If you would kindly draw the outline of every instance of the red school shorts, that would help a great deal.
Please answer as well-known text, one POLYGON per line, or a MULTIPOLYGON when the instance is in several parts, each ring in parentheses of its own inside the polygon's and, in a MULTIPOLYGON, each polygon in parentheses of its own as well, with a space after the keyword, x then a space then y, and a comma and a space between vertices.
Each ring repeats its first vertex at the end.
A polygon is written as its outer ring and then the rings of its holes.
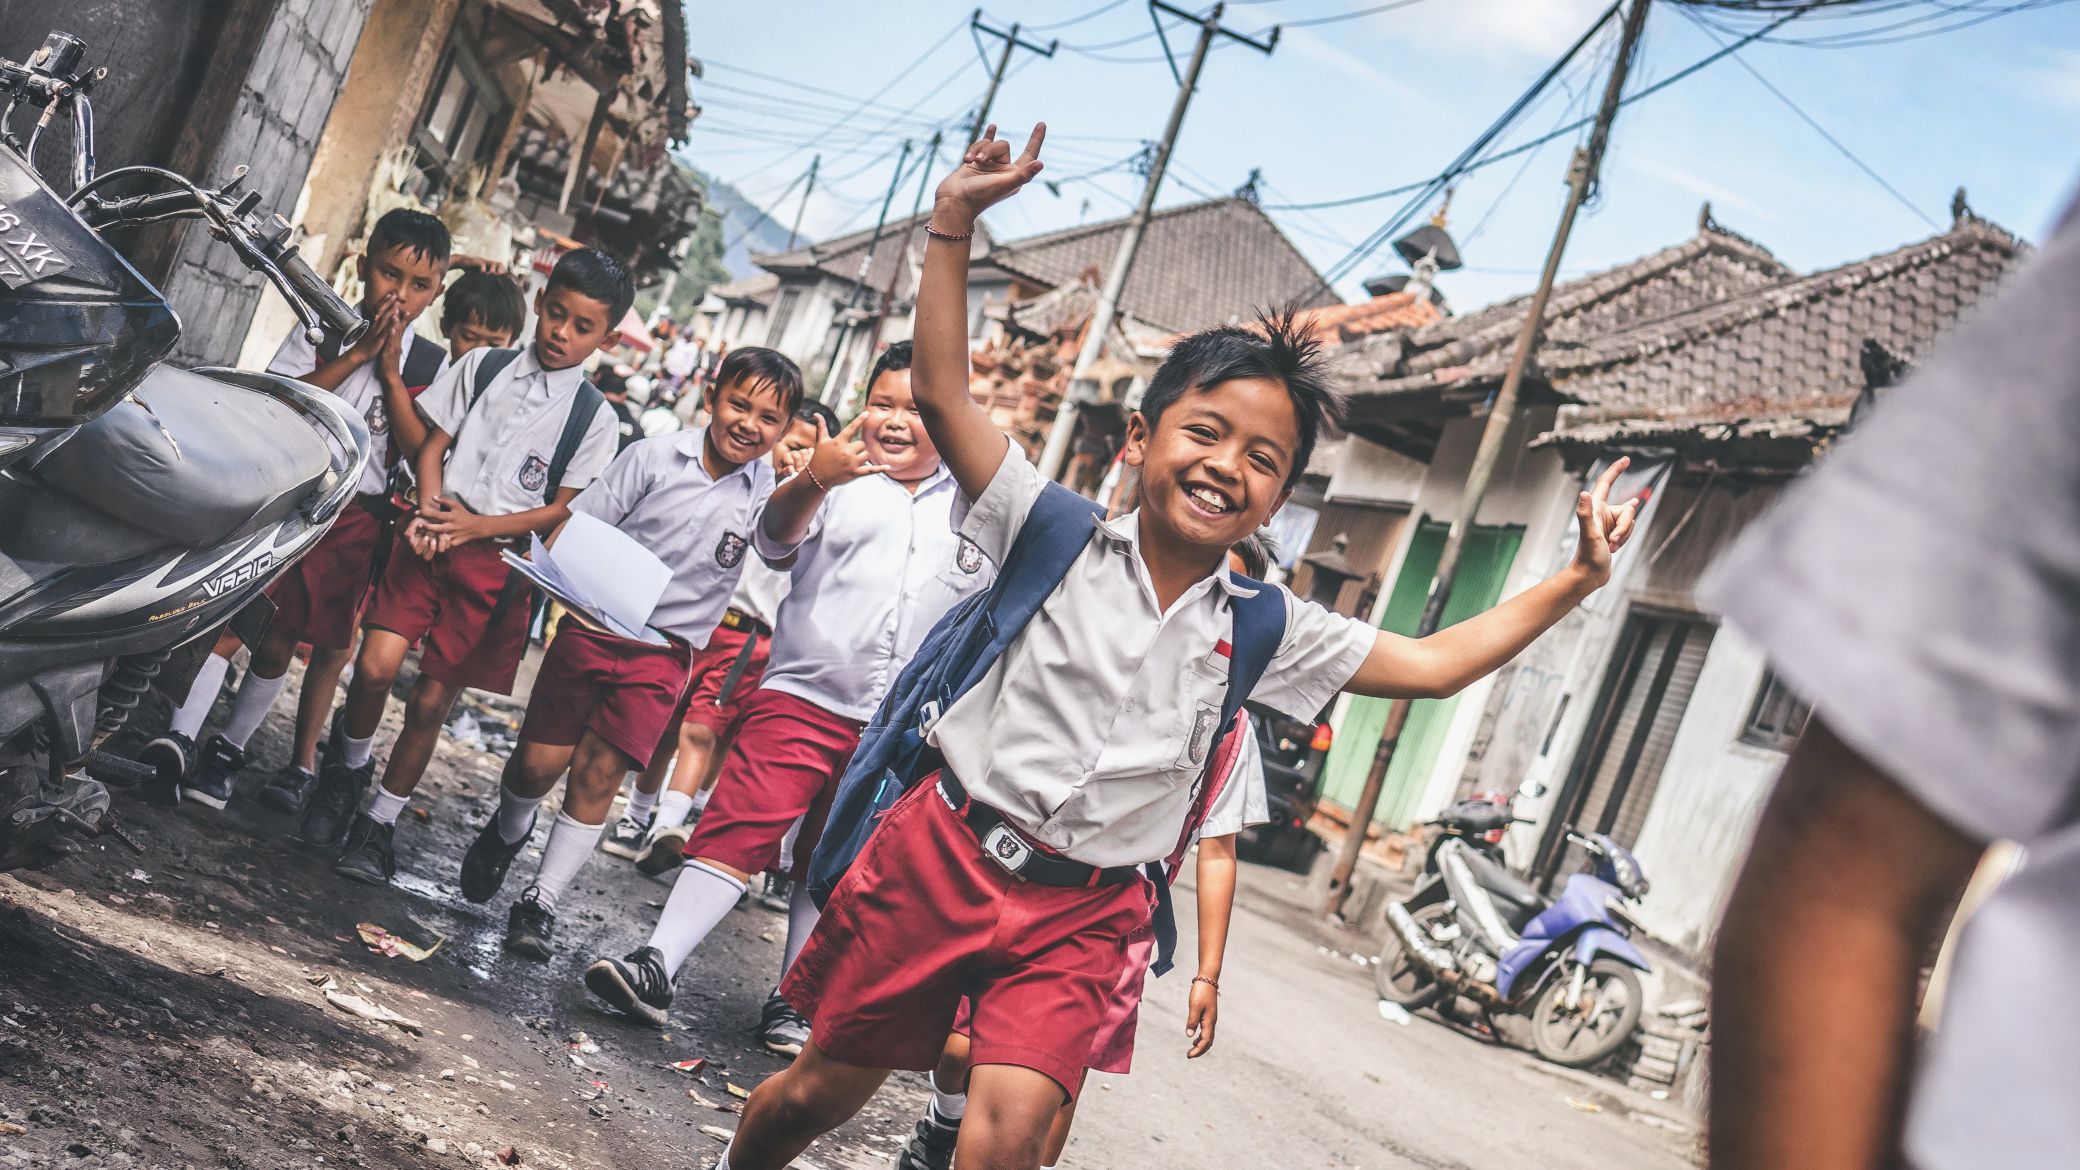
POLYGON ((669 728, 687 680, 691 648, 677 639, 657 646, 609 634, 568 614, 561 622, 541 662, 520 732, 521 741, 556 746, 574 746, 587 729, 640 764, 646 763, 661 734, 669 728))
POLYGON ((500 559, 501 544, 488 540, 475 541, 425 561, 399 537, 369 607, 364 626, 390 631, 422 646, 421 674, 443 684, 475 688, 502 695, 510 695, 525 648, 532 594, 522 594, 493 627, 494 607, 511 569, 500 559))
POLYGON ((1133 939, 1149 922, 1154 888, 1146 881, 1082 889, 1021 882, 986 857, 973 834, 929 781, 908 793, 886 815, 825 906, 821 921, 779 988, 784 999, 812 1020, 812 1036, 819 1049, 839 1061, 871 1068, 924 1070, 935 1066, 964 995, 971 1003, 972 1064, 1017 1064, 1051 1077, 1072 1100, 1114 1008, 1133 939))
POLYGON ((683 712, 683 722, 706 727, 718 737, 728 734, 742 714, 746 701, 758 688, 769 659, 770 636, 718 625, 705 649, 694 652, 691 668, 691 679, 683 712), (722 698, 722 688, 748 640, 756 643, 734 690, 725 702, 722 698))
MULTIPOLYGON (((1121 1075, 1130 1073, 1138 1022, 1138 1015, 1156 939, 1151 924, 1136 931, 1127 944, 1126 959, 1086 1063, 1090 1071, 1121 1075)), ((973 1038, 973 1008, 971 1001, 963 998, 952 1031, 973 1038)))
POLYGON ((783 839, 798 820, 803 824, 794 848, 797 876, 801 876, 821 830, 839 779, 857 746, 863 724, 834 714, 793 694, 762 688, 748 697, 708 806, 684 846, 685 858, 707 857, 742 872, 754 874, 771 869, 780 857, 783 839))
POLYGON ((372 588, 371 573, 377 550, 391 538, 391 526, 356 500, 341 512, 330 531, 267 591, 276 608, 272 628, 297 634, 297 641, 322 649, 343 650, 351 648, 372 588))

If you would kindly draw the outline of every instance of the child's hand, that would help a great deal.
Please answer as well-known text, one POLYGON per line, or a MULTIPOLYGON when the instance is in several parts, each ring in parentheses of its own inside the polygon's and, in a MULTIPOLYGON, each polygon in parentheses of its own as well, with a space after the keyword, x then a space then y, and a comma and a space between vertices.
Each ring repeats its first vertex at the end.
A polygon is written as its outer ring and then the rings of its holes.
POLYGON ((1214 1044, 1218 1011, 1218 988, 1214 984, 1201 980, 1194 980, 1190 987, 1186 1032, 1193 1040, 1187 1054, 1188 1059, 1196 1058, 1206 1053, 1214 1044))
POLYGON ((867 415, 862 411, 835 436, 827 436, 817 444, 805 468, 815 484, 827 491, 846 483, 888 470, 887 466, 873 461, 860 434, 867 415))
POLYGON ((431 560, 439 551, 438 540, 428 529, 426 523, 422 518, 414 517, 404 530, 404 538, 411 551, 425 560, 431 560))
MULTIPOLYGON (((403 327, 406 323, 400 300, 393 294, 385 296, 376 306, 368 327, 346 354, 358 364, 366 363, 380 355, 389 354, 393 346, 401 343, 403 327)), ((390 368, 395 368, 400 363, 393 361, 390 368)))
POLYGON ((1641 501, 1634 499, 1615 509, 1609 505, 1609 495, 1618 477, 1629 464, 1629 457, 1621 457, 1610 466, 1589 491, 1581 492, 1577 504, 1579 539, 1573 564, 1575 569, 1598 587, 1610 578, 1613 554, 1625 544, 1632 532, 1641 501))
POLYGON ((468 543, 492 536, 489 519, 457 506, 446 511, 438 519, 422 520, 425 529, 437 540, 437 551, 444 552, 468 543))
POLYGON ((936 190, 934 219, 941 230, 966 231, 983 210, 1013 195, 1044 168, 1038 156, 1047 131, 1044 122, 1035 125, 1024 151, 1014 159, 1008 141, 995 139, 996 125, 989 125, 982 140, 969 147, 959 168, 942 182, 936 190))

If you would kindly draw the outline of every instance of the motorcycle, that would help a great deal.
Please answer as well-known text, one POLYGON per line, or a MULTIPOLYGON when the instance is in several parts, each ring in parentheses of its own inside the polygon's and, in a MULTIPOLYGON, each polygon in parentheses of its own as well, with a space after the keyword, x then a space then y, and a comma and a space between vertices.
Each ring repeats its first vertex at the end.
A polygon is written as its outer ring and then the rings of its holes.
POLYGON ((1434 866, 1407 900, 1388 905, 1389 937, 1374 966, 1379 998, 1411 1011, 1436 1005, 1441 1013, 1464 1020, 1528 1017, 1532 1048, 1547 1061, 1574 1068, 1595 1065, 1619 1050, 1637 1029, 1644 1004, 1638 973, 1652 968, 1629 939, 1637 924, 1631 913, 1650 886, 1633 855, 1607 835, 1568 831, 1567 838, 1590 858, 1592 872, 1571 874, 1557 899, 1548 898, 1463 836, 1441 836, 1433 851, 1434 866))
MULTIPOLYGON (((1513 824, 1535 825, 1537 822, 1514 817, 1514 802, 1518 793, 1481 792, 1447 807, 1434 819, 1423 824, 1439 831, 1428 844, 1423 869, 1424 874, 1436 874, 1436 858, 1438 847, 1446 840, 1462 840, 1495 862, 1503 862, 1503 845, 1508 827, 1513 824)), ((1545 795, 1546 790, 1543 784, 1534 784, 1520 793, 1535 798, 1545 795)))
POLYGON ((286 221, 262 218, 260 195, 242 189, 246 167, 215 190, 158 167, 131 166, 96 175, 91 92, 108 71, 86 69, 84 42, 54 31, 27 61, 0 63, 0 375, 0 872, 45 863, 108 831, 136 847, 113 821, 108 788, 150 781, 152 769, 99 748, 153 688, 181 696, 226 624, 249 643, 262 634, 272 609, 263 592, 325 533, 350 500, 371 442, 365 425, 334 396, 286 378, 217 367, 182 369, 162 364, 181 333, 172 307, 103 234, 115 228, 194 218, 283 294, 312 343, 351 344, 366 327, 359 314, 302 261, 286 221), (33 162, 48 127, 69 124, 72 154, 63 196, 33 162), (12 133, 13 116, 26 107, 37 119, 25 143, 12 133), (111 187, 143 180, 163 189, 114 198, 111 187))

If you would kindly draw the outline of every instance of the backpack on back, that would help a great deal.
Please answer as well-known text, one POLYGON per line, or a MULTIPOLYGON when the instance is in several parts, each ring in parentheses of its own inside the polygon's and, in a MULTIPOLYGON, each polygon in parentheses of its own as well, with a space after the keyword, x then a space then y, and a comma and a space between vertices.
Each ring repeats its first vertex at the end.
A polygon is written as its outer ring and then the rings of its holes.
MULTIPOLYGON (((942 616, 897 678, 866 728, 841 780, 809 868, 808 890, 818 906, 824 905, 879 822, 901 796, 943 766, 943 759, 925 740, 940 715, 984 677, 1059 585, 1088 543, 1104 514, 1101 506, 1051 482, 1044 486, 989 589, 968 597, 942 616)), ((1229 729, 1268 664, 1284 634, 1285 608, 1280 592, 1261 585, 1253 596, 1230 598, 1232 629, 1229 684, 1218 728, 1229 729)), ((1156 861, 1147 870, 1159 893, 1154 917, 1158 958, 1152 969, 1158 976, 1168 969, 1176 938, 1165 864, 1156 861)), ((1226 751, 1210 753, 1182 838, 1188 845, 1211 806, 1208 779, 1226 751)))

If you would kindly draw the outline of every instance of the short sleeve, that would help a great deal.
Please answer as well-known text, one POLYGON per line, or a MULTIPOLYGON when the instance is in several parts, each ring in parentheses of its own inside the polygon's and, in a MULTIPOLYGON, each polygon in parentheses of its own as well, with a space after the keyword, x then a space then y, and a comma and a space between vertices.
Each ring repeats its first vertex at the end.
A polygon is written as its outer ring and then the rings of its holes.
POLYGON ((1027 517, 1042 491, 1045 481, 1018 445, 1007 440, 1004 458, 982 495, 971 502, 963 493, 957 493, 951 517, 953 530, 973 544, 996 565, 1002 565, 1027 517))
POLYGON ((490 347, 482 347, 466 355, 459 361, 449 364, 415 400, 416 404, 431 425, 453 437, 470 405, 468 389, 485 354, 491 352, 490 347))
POLYGON ((591 484, 579 492, 570 505, 573 512, 581 512, 617 526, 627 518, 637 501, 647 494, 654 479, 652 458, 641 443, 621 452, 591 484))
POLYGON ((1310 722, 1353 677, 1373 647, 1379 632, 1363 621, 1335 613, 1315 602, 1300 600, 1282 586, 1266 586, 1279 589, 1287 607, 1286 629, 1277 652, 1249 698, 1299 721, 1310 722))
POLYGON ((770 568, 784 572, 791 568, 791 558, 795 557, 801 548, 815 540, 822 531, 827 514, 833 503, 827 493, 812 515, 801 542, 792 546, 784 545, 768 538, 765 532, 763 510, 770 501, 770 494, 762 504, 758 521, 753 526, 753 549, 770 568))
POLYGON ((1268 823, 1270 818, 1264 771, 1256 736, 1252 727, 1244 736, 1228 781, 1217 796, 1199 833, 1200 840, 1232 835, 1252 825, 1268 823))
POLYGON ((610 404, 603 403, 598 409, 590 426, 565 470, 559 487, 583 489, 592 483, 613 461, 620 450, 618 420, 610 404))
POLYGON ((291 329, 266 367, 266 372, 280 376, 299 379, 314 372, 317 367, 317 351, 305 338, 302 328, 298 326, 291 329))
POLYGON ((1976 837, 2027 840, 2074 821, 2080 805, 2080 512, 2080 277, 2080 233, 2068 225, 1971 315, 1814 473, 1788 491, 1711 569, 1699 592, 1761 646, 1777 672, 1843 740, 1953 825, 1976 837))

